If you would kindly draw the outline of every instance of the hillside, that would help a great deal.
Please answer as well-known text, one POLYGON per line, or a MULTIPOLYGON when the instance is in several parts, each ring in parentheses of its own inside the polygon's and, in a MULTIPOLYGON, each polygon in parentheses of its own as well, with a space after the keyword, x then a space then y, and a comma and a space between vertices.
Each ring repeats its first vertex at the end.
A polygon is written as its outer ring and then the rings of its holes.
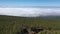
POLYGON ((37 17, 33 18, 34 17, 30 18, 22 17, 17 17, 13 16, 15 17, 11 16, 4 16, 0 15, 0 34, 14 34, 18 31, 20 31, 20 28, 25 26, 30 27, 40 27, 41 26, 46 27, 50 27, 56 29, 54 28, 59 29, 60 29, 60 17, 59 19, 55 18, 41 18, 43 17, 35 18, 37 17))

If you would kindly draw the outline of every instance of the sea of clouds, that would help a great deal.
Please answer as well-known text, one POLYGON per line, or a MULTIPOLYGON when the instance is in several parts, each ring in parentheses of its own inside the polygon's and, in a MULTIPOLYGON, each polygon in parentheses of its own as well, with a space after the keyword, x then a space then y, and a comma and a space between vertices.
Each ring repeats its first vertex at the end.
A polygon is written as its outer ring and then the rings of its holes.
POLYGON ((60 8, 0 8, 0 15, 4 15, 15 16, 28 17, 33 17, 44 16, 55 15, 59 15, 60 17, 60 8))

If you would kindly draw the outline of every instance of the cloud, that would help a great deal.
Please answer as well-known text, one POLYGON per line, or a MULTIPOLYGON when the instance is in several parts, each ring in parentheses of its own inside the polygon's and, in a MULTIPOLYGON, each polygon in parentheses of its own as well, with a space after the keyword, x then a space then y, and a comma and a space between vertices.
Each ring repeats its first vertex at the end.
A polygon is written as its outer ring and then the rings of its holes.
POLYGON ((29 17, 33 17, 42 16, 55 15, 60 15, 60 8, 0 8, 0 15, 7 15, 16 16, 29 17))

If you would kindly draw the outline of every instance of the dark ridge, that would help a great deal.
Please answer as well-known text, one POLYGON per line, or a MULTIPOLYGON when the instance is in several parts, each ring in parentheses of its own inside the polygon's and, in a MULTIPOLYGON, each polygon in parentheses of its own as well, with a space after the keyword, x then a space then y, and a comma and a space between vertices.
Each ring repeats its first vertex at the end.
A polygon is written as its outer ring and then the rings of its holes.
POLYGON ((42 18, 55 18, 59 19, 60 17, 60 16, 45 16, 33 17, 26 17, 18 16, 14 16, 4 15, 0 15, 0 17, 6 17, 17 18, 39 18, 37 19, 42 18))

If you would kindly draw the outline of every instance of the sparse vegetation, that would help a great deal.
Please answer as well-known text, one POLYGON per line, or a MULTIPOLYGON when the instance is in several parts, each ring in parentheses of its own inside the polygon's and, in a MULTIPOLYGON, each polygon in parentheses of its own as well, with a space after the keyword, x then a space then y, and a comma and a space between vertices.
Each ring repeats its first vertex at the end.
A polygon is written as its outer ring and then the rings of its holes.
POLYGON ((47 31, 48 33, 51 32, 55 34, 60 34, 60 18, 29 18, 21 17, 17 17, 5 16, 0 16, 0 34, 16 34, 16 32, 19 32, 21 28, 22 27, 26 26, 30 28, 33 27, 42 27, 40 26, 44 27, 49 28, 49 27, 53 29, 51 31, 47 30, 47 29, 43 31, 45 33, 40 32, 40 33, 45 34, 47 31))

